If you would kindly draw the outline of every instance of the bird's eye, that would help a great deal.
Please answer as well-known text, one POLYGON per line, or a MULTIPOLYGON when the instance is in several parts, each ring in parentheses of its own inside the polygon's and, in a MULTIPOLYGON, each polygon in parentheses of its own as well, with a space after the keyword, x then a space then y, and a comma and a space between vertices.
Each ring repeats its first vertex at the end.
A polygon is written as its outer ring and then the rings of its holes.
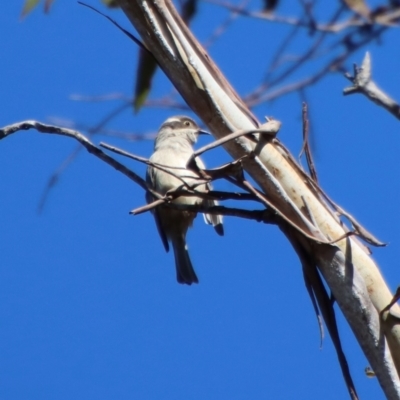
POLYGON ((190 121, 185 121, 184 124, 185 126, 189 127, 191 125, 190 121))

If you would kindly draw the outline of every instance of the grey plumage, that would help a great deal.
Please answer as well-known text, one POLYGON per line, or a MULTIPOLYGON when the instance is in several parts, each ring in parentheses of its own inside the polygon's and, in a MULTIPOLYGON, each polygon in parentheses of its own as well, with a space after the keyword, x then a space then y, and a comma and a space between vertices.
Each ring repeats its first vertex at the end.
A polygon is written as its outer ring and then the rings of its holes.
MULTIPOLYGON (((169 167, 161 169, 149 166, 147 170, 146 181, 157 193, 163 195, 180 187, 185 188, 184 182, 189 185, 197 184, 199 176, 195 171, 187 169, 187 163, 193 153, 193 146, 201 130, 191 118, 183 116, 176 116, 168 119, 161 126, 155 142, 154 152, 150 158, 151 163, 169 167)), ((177 282, 186 284, 199 283, 190 259, 186 243, 186 233, 196 216, 195 212, 176 210, 163 206, 158 206, 153 213, 160 236, 167 253, 169 249, 169 242, 171 242, 174 252, 176 266, 177 282)), ((179 204, 204 204, 208 206, 216 205, 217 201, 209 200, 204 200, 198 197, 188 196, 181 196, 173 201, 179 204)), ((219 235, 223 235, 222 216, 204 214, 205 223, 212 224, 219 235)), ((201 184, 194 188, 201 192, 206 192, 211 188, 209 184, 201 184)), ((145 197, 148 203, 155 200, 148 192, 145 197)), ((199 158, 195 159, 200 169, 204 169, 204 165, 199 158)))

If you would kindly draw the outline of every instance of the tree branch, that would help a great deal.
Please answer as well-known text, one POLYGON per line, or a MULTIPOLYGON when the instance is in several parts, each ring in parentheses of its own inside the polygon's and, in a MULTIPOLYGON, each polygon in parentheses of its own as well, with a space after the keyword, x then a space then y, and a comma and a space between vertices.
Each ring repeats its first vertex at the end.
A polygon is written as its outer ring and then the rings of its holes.
MULTIPOLYGON (((118 0, 123 10, 141 36, 147 48, 151 50, 159 64, 190 107, 208 126, 217 139, 239 130, 259 129, 259 123, 220 72, 209 56, 193 36, 181 19, 169 0, 118 0)), ((337 242, 337 246, 319 244, 293 228, 289 228, 306 253, 312 256, 355 334, 387 397, 391 399, 400 399, 400 384, 398 374, 393 364, 393 358, 400 372, 400 326, 388 326, 383 318, 380 322, 378 312, 391 302, 393 297, 376 265, 356 238, 350 237, 337 242), (382 340, 382 327, 384 331, 386 340, 382 340)), ((266 143, 257 156, 243 158, 243 167, 257 183, 268 200, 289 220, 309 235, 324 242, 343 236, 346 232, 338 218, 307 179, 301 169, 277 138, 266 143), (317 226, 313 224, 304 213, 304 198, 317 226)), ((257 143, 243 136, 223 144, 234 160, 253 153, 257 143)))

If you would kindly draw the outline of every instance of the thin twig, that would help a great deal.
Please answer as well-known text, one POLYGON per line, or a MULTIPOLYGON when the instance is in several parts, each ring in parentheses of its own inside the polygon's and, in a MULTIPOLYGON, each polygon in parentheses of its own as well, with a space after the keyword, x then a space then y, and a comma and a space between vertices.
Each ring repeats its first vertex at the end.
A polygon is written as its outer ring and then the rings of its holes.
POLYGON ((144 179, 142 178, 122 164, 105 153, 91 142, 90 140, 78 131, 66 128, 59 127, 57 126, 44 124, 33 120, 28 120, 6 126, 0 129, 0 140, 5 138, 18 131, 34 129, 42 133, 55 134, 70 137, 81 143, 86 149, 90 153, 94 155, 120 172, 136 183, 145 190, 148 191, 157 198, 159 198, 158 194, 148 186, 144 179))
MULTIPOLYGON (((387 28, 384 26, 377 29, 367 36, 362 38, 358 43, 353 43, 338 55, 329 61, 317 72, 313 75, 293 83, 288 84, 270 92, 271 82, 270 86, 266 89, 262 86, 265 90, 261 90, 258 88, 252 93, 246 96, 244 100, 249 107, 253 107, 265 102, 273 100, 289 93, 303 89, 316 83, 322 79, 327 74, 333 71, 338 71, 349 56, 373 40, 381 36, 387 28)), ((331 50, 336 47, 343 47, 344 41, 348 39, 342 39, 339 40, 329 48, 331 50)), ((350 37, 348 40, 351 41, 350 37)))
POLYGON ((55 187, 58 182, 61 175, 67 168, 75 159, 78 155, 82 149, 83 146, 77 145, 73 151, 69 154, 50 176, 40 198, 39 203, 37 209, 38 214, 41 214, 45 206, 48 197, 51 190, 55 187))
POLYGON ((308 111, 308 107, 307 103, 303 102, 302 112, 303 130, 303 143, 302 148, 300 152, 299 159, 304 151, 309 171, 312 179, 316 182, 318 182, 317 172, 316 171, 311 152, 310 144, 309 140, 309 126, 308 111))
POLYGON ((201 180, 202 178, 197 176, 189 175, 185 176, 176 174, 172 171, 173 169, 185 171, 188 169, 184 167, 176 167, 155 163, 151 162, 149 159, 129 153, 124 150, 118 148, 114 146, 109 145, 103 142, 98 145, 109 150, 117 154, 122 155, 126 157, 158 169, 164 172, 169 174, 177 179, 182 182, 183 186, 192 190, 193 186, 197 186, 209 183, 209 180, 205 179, 201 180), (195 185, 190 185, 184 178, 189 178, 196 181, 195 185))
POLYGON ((220 191, 211 190, 207 192, 199 192, 197 191, 189 192, 180 188, 175 189, 177 190, 170 191, 163 196, 160 193, 161 198, 154 201, 144 206, 134 209, 129 212, 130 214, 137 215, 150 210, 160 205, 160 204, 173 202, 173 200, 182 196, 189 197, 198 197, 203 199, 224 201, 225 200, 250 201, 257 201, 257 199, 254 195, 247 193, 240 193, 220 191))
MULTIPOLYGON (((235 12, 243 16, 258 19, 265 20, 269 22, 301 27, 309 29, 310 27, 309 22, 305 21, 301 18, 299 18, 278 15, 275 13, 270 13, 251 11, 243 9, 230 3, 216 0, 202 0, 205 2, 222 7, 230 11, 235 12)), ((350 18, 341 22, 334 23, 330 22, 326 23, 316 23, 314 30, 317 31, 331 33, 337 33, 345 29, 353 27, 361 27, 368 26, 368 22, 351 18, 350 18)), ((394 20, 396 16, 389 18, 394 20)))
POLYGON ((234 132, 219 139, 207 145, 202 147, 194 152, 188 163, 188 166, 192 160, 205 152, 215 148, 224 144, 230 141, 245 135, 249 135, 257 133, 271 137, 269 138, 274 138, 279 130, 281 123, 276 120, 271 120, 267 122, 269 123, 263 125, 262 128, 247 130, 241 130, 234 132))
MULTIPOLYGON (((217 39, 225 32, 238 17, 240 15, 237 11, 232 11, 225 21, 223 21, 205 42, 203 46, 207 49, 212 46, 217 39)), ((249 0, 244 0, 238 7, 241 9, 245 9, 249 2, 249 0)))

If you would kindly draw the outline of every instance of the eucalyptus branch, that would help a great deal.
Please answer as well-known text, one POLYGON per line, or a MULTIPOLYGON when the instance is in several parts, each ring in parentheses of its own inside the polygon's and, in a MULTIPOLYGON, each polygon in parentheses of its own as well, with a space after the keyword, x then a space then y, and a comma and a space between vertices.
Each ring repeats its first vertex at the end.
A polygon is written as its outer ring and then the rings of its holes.
MULTIPOLYGON (((246 210, 223 207, 193 206, 192 211, 238 216, 276 224, 291 242, 301 261, 309 291, 314 293, 314 308, 316 301, 322 311, 328 297, 323 292, 323 284, 318 273, 322 274, 356 336, 387 397, 391 399, 400 399, 400 325, 389 318, 400 309, 395 303, 399 295, 392 295, 375 263, 366 249, 353 235, 369 238, 348 214, 355 232, 349 232, 337 215, 341 210, 329 202, 313 178, 309 178, 276 136, 277 130, 264 136, 260 133, 263 128, 246 104, 234 90, 190 31, 169 0, 116 0, 144 40, 133 39, 137 44, 149 50, 192 110, 208 125, 218 140, 203 151, 222 145, 235 161, 218 169, 200 171, 200 185, 222 176, 246 192, 242 195, 262 203, 266 210, 246 210), (245 178, 244 170, 251 177, 254 184, 245 178)), ((200 196, 193 187, 163 197, 149 188, 145 180, 105 153, 77 131, 44 124, 34 121, 25 121, 0 129, 0 140, 19 130, 35 129, 42 133, 58 134, 74 138, 91 153, 124 174, 154 196, 155 202, 133 211, 137 213, 147 211, 159 205, 187 210, 189 206, 175 205, 173 196, 200 196)), ((372 17, 368 21, 354 20, 354 28, 333 45, 345 48, 319 71, 308 79, 297 83, 297 89, 316 81, 333 69, 338 71, 350 54, 363 45, 380 36, 389 25, 383 18, 372 17)), ((315 19, 310 9, 306 7, 306 18, 294 21, 278 21, 280 17, 272 16, 271 20, 320 32, 308 50, 274 79, 269 79, 248 100, 254 104, 266 98, 270 86, 280 84, 308 61, 321 54, 321 45, 328 34, 315 19)), ((377 87, 371 87, 369 74, 357 69, 354 77, 349 77, 354 85, 347 93, 364 92, 376 95, 377 87)), ((339 357, 343 362, 344 356, 336 341, 336 322, 323 310, 324 318, 329 327, 339 357)), ((399 106, 392 100, 375 100, 399 118, 399 106)), ((122 105, 91 129, 91 133, 97 132, 123 109, 122 105)), ((351 398, 357 398, 353 383, 347 376, 346 382, 351 398)), ((236 195, 212 191, 201 196, 220 196, 225 199, 236 195)), ((338 11, 327 26, 340 25, 338 11)), ((346 363, 341 362, 343 372, 346 376, 346 363)), ((149 160, 135 158, 149 165, 149 160)), ((161 169, 167 166, 153 165, 161 169)))
MULTIPOLYGON (((269 203, 291 223, 278 226, 286 226, 285 235, 295 238, 297 245, 310 256, 331 289, 336 300, 352 328, 387 397, 393 399, 400 399, 400 381, 393 360, 400 371, 400 327, 391 324, 380 318, 378 312, 390 303, 393 297, 378 268, 358 240, 352 237, 346 237, 347 231, 332 210, 304 177, 301 169, 277 138, 267 141, 257 154, 254 153, 258 141, 245 135, 222 144, 235 160, 242 158, 243 168, 254 180, 269 203), (345 237, 333 246, 322 243, 340 237, 345 237), (303 199, 306 199, 308 209, 313 218, 307 217, 303 199)), ((238 130, 259 129, 260 124, 188 29, 169 0, 117 0, 121 7, 141 36, 147 48, 151 50, 157 61, 192 110, 199 115, 218 139, 238 130)), ((386 26, 375 30, 368 38, 377 37, 386 26)), ((349 392, 353 396, 355 389, 347 382, 349 392)))

